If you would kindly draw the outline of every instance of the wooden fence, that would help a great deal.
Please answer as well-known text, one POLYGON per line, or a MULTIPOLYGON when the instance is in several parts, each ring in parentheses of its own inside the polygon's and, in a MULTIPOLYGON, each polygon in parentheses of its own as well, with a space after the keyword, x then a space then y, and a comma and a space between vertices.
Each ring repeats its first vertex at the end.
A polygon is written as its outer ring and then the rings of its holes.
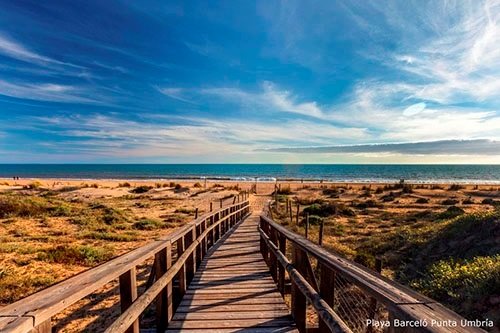
POLYGON ((435 301, 422 295, 367 268, 326 250, 322 247, 287 229, 266 216, 261 214, 259 230, 261 237, 261 251, 280 290, 283 295, 291 293, 291 311, 300 332, 318 330, 322 332, 370 332, 381 331, 380 327, 368 324, 368 320, 379 323, 392 323, 388 331, 403 332, 486 332, 478 328, 460 326, 462 317, 435 301), (306 319, 308 303, 317 312, 318 326, 314 329, 309 328, 306 319), (410 323, 422 326, 417 328, 405 327, 395 328, 396 321, 401 324, 410 323), (457 323, 459 327, 438 327, 439 323, 445 324, 457 323), (291 256, 291 261, 287 258, 287 254, 291 256))
POLYGON ((0 331, 7 333, 23 333, 28 332, 47 333, 52 331, 52 322, 51 318, 83 298, 99 290, 106 284, 119 278, 121 315, 107 328, 105 332, 139 332, 139 317, 149 305, 156 301, 157 332, 164 331, 173 315, 176 306, 182 298, 199 264, 209 249, 227 232, 249 214, 250 206, 245 194, 242 201, 206 214, 198 218, 166 237, 155 241, 94 268, 88 270, 12 304, 0 309, 0 331), (136 279, 136 266, 154 257, 154 262, 146 290, 138 297, 136 279), (178 288, 177 292, 173 293, 174 278, 178 288), (173 257, 177 258, 174 263, 173 257))

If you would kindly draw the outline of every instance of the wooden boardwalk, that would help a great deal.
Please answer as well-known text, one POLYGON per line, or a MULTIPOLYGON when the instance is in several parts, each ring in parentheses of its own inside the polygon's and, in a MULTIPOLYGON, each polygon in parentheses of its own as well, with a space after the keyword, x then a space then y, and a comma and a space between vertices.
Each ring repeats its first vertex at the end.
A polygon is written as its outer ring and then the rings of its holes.
POLYGON ((254 213, 224 237, 214 246, 203 260, 173 318, 169 325, 168 332, 297 332, 295 324, 283 299, 277 289, 259 249, 259 234, 257 230, 259 221, 259 215, 254 213))

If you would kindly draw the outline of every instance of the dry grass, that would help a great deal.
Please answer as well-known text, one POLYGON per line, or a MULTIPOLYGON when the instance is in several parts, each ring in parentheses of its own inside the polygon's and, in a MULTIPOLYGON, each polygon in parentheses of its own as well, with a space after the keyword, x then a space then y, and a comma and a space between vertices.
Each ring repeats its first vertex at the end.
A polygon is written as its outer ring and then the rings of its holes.
MULTIPOLYGON (((112 184, 101 183, 92 184, 80 183, 46 182, 31 186, 11 187, 0 192, 0 306, 10 303, 77 273, 145 244, 149 241, 171 232, 194 218, 194 207, 199 207, 199 215, 209 210, 210 199, 218 208, 220 198, 233 196, 239 192, 219 187, 215 190, 205 190, 193 198, 192 194, 200 190, 198 186, 174 184, 163 183, 151 184, 139 184, 128 182, 112 184), (181 190, 175 190, 178 185, 181 190)), ((226 205, 233 201, 228 199, 226 205)))

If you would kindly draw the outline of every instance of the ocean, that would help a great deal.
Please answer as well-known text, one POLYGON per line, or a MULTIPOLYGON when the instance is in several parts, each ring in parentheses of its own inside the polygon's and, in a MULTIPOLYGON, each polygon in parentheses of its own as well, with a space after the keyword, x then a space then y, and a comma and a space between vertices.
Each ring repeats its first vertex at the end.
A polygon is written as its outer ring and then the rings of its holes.
POLYGON ((396 182, 403 178, 406 182, 421 183, 475 183, 500 184, 500 165, 371 165, 337 164, 328 165, 300 164, 0 164, 0 178, 10 178, 14 177, 27 178, 101 179, 161 180, 166 179, 214 179, 234 181, 278 181, 289 180, 347 182, 396 182))

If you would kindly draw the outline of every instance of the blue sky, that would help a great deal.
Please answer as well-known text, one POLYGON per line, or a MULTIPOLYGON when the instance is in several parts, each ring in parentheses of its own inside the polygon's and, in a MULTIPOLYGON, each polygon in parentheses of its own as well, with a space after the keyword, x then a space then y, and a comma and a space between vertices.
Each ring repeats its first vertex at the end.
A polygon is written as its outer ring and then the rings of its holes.
POLYGON ((36 162, 41 163, 81 162, 86 163, 264 162, 273 163, 500 163, 500 1, 494 1, 196 1, 0 1, 0 163, 36 162))

